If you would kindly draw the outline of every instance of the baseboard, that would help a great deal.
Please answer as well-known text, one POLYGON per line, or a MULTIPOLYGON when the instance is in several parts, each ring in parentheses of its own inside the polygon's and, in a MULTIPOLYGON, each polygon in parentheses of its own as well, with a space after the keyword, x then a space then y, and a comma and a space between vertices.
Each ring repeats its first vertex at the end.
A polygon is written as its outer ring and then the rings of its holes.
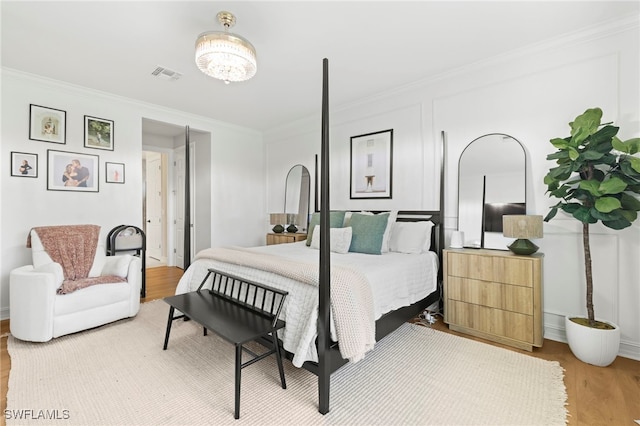
POLYGON ((6 320, 10 318, 10 314, 8 306, 3 308, 0 308, 0 320, 6 320))

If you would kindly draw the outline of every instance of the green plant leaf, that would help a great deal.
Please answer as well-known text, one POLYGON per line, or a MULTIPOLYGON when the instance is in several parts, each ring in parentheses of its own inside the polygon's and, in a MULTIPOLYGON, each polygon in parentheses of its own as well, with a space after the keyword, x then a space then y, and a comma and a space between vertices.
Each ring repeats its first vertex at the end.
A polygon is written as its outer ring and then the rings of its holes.
POLYGON ((613 177, 606 180, 601 183, 599 187, 599 191, 603 194, 618 194, 624 191, 627 185, 623 180, 617 177, 613 177))
POLYGON ((570 214, 574 213, 582 207, 582 205, 578 203, 567 203, 560 206, 559 206, 562 210, 570 214))
POLYGON ((567 148, 569 145, 568 141, 564 139, 560 138, 555 138, 550 140, 551 144, 555 147, 561 150, 567 148))
POLYGON ((599 108, 591 108, 593 109, 588 109, 582 114, 577 117, 573 122, 569 123, 571 128, 572 144, 575 146, 580 145, 586 138, 595 133, 601 122, 602 114, 602 110, 599 108))
POLYGON ((573 212, 572 216, 580 221, 584 223, 597 223, 597 219, 593 217, 590 213, 590 209, 582 206, 580 206, 577 210, 573 212))
POLYGON ((603 221, 603 224, 608 227, 612 229, 617 230, 623 229, 629 227, 632 223, 623 217, 620 217, 622 218, 616 220, 610 221, 603 221))
POLYGON ((560 198, 566 198, 569 194, 570 187, 566 185, 563 185, 558 188, 552 189, 550 188, 549 192, 555 197, 560 198))
POLYGON ((640 158, 636 157, 631 157, 629 156, 625 158, 629 161, 632 169, 636 172, 640 174, 640 158))
POLYGON ((568 150, 569 158, 573 161, 577 160, 580 155, 580 154, 575 148, 571 147, 569 147, 568 150))
POLYGON ((622 208, 626 210, 636 211, 640 211, 640 202, 637 198, 632 196, 625 193, 623 193, 620 199, 622 208))
POLYGON ((594 208, 591 208, 590 211, 591 216, 595 218, 604 222, 605 221, 611 221, 618 220, 621 216, 621 210, 618 209, 613 211, 610 213, 605 213, 601 212, 594 208))
MULTIPOLYGON (((594 148, 603 144, 610 145, 612 138, 619 132, 619 127, 614 126, 610 125, 606 125, 599 130, 591 136, 590 140, 590 144, 592 148, 594 148)), ((607 149, 608 152, 611 148, 607 149)))
POLYGON ((621 208, 621 202, 617 198, 611 197, 603 197, 596 200, 595 204, 595 208, 599 211, 604 213, 608 213, 614 210, 621 208))
POLYGON ((548 175, 552 178, 563 180, 568 179, 573 171, 570 165, 563 165, 550 169, 548 175))
POLYGON ((617 150, 628 154, 633 155, 640 152, 640 138, 633 138, 628 140, 624 142, 618 138, 614 136, 612 143, 613 148, 617 150))
POLYGON ((594 150, 586 150, 588 151, 583 151, 581 154, 582 159, 587 160, 598 160, 602 158, 605 154, 594 150))
POLYGON ((637 219, 638 215, 637 211, 629 210, 619 210, 621 215, 622 216, 630 222, 630 223, 635 221, 637 219))
POLYGON ((544 221, 548 222, 556 216, 558 209, 557 207, 553 207, 549 212, 544 219, 544 221))
POLYGON ((568 152, 563 150, 564 151, 558 151, 554 153, 547 155, 546 159, 549 160, 559 160, 568 159, 569 157, 568 152))
POLYGON ((591 179, 592 180, 585 180, 580 182, 579 185, 580 188, 587 191, 591 194, 597 197, 597 196, 601 196, 602 194, 599 189, 601 185, 599 181, 591 179))

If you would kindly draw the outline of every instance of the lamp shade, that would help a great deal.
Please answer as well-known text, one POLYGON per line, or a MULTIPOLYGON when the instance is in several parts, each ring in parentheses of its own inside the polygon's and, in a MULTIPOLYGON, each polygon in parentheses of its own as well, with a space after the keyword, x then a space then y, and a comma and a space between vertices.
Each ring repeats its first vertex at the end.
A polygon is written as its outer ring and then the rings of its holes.
POLYGON ((543 217, 540 215, 503 215, 503 236, 510 238, 526 239, 533 238, 543 238, 543 217))
POLYGON ((287 215, 283 213, 271 213, 270 216, 270 224, 273 225, 281 225, 285 224, 287 219, 287 215))

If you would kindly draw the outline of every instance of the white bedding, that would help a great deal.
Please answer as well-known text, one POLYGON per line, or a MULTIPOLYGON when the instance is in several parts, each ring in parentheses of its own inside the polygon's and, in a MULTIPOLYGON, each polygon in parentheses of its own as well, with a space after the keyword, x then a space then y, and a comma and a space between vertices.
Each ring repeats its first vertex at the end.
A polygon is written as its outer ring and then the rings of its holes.
MULTIPOLYGON (((373 294, 375 319, 379 318, 386 313, 420 300, 437 289, 438 260, 435 253, 408 254, 390 252, 379 255, 372 255, 356 253, 337 254, 331 253, 331 265, 343 265, 361 271, 369 281, 373 294)), ((268 272, 209 259, 197 259, 190 265, 178 284, 176 294, 194 291, 199 285, 210 267, 245 278, 283 289, 290 293, 280 317, 288 323, 280 335, 285 349, 294 354, 293 364, 299 368, 307 360, 317 362, 318 358, 315 343, 317 335, 317 319, 318 291, 317 287, 302 283, 268 272)), ((317 262, 319 258, 319 251, 306 246, 304 242, 251 248, 256 251, 307 262, 317 262)), ((334 330, 332 323, 332 336, 336 336, 334 330)))

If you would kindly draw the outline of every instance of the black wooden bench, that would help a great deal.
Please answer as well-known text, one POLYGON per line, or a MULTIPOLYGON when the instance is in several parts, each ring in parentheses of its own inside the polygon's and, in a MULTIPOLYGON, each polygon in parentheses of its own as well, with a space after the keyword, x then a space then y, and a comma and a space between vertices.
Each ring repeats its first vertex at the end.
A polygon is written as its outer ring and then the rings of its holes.
POLYGON ((284 291, 214 270, 211 268, 196 291, 164 298, 170 307, 163 349, 167 349, 171 327, 173 320, 183 318, 191 319, 204 327, 204 336, 209 329, 224 339, 235 345, 235 403, 234 418, 239 419, 240 398, 241 369, 275 353, 281 381, 282 388, 286 390, 286 385, 280 349, 276 331, 285 327, 285 321, 278 319, 288 293, 284 291), (243 346, 247 343, 266 338, 272 343, 266 352, 259 355, 243 346), (253 358, 242 363, 242 351, 249 353, 253 358), (202 288, 211 276, 212 289, 202 288), (182 315, 174 316, 175 310, 181 311, 182 315))

